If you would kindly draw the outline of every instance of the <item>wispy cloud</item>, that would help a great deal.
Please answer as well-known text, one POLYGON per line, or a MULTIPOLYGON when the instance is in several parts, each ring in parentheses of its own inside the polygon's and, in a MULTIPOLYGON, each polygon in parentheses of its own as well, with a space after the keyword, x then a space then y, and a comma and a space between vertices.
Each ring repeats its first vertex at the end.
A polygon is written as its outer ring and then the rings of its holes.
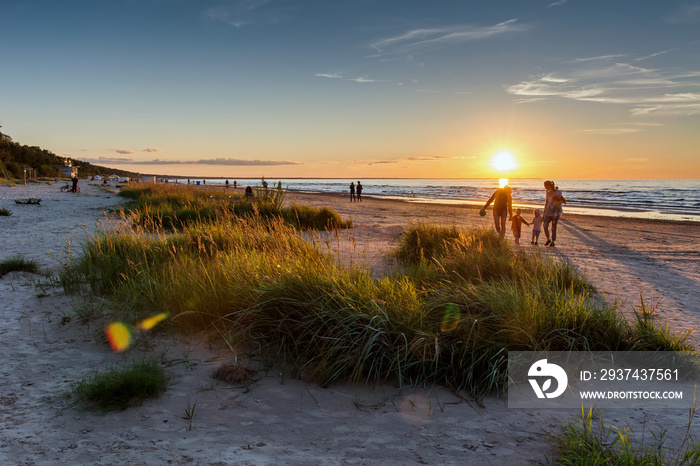
POLYGON ((133 159, 122 158, 114 157, 100 157, 96 159, 83 159, 86 161, 91 163, 102 164, 117 164, 132 163, 133 159))
POLYGON ((598 129, 588 129, 579 131, 579 132, 588 134, 609 135, 614 135, 627 134, 639 132, 642 130, 639 128, 600 128, 598 129))
POLYGON ((700 5, 696 4, 686 4, 678 7, 663 18, 665 22, 672 24, 683 23, 700 23, 700 5))
POLYGON ((153 153, 161 152, 161 150, 156 148, 152 148, 151 147, 144 149, 144 152, 153 153))
POLYGON ((125 149, 121 149, 121 148, 119 149, 114 149, 115 152, 124 155, 131 155, 136 154, 136 151, 125 149))
POLYGON ((548 8, 561 6, 567 3, 568 0, 558 0, 548 5, 548 8))
POLYGON ((286 6, 281 6, 274 4, 272 0, 241 0, 231 4, 215 6, 204 11, 205 16, 213 20, 224 22, 238 28, 248 25, 263 24, 274 24, 283 22, 292 19, 291 13, 293 8, 286 6))
POLYGON ((352 78, 349 80, 360 83, 364 83, 377 82, 378 80, 373 79, 366 77, 355 77, 357 78, 352 78))
POLYGON ((676 70, 665 70, 631 65, 630 62, 639 61, 633 57, 618 55, 608 55, 591 58, 582 58, 562 64, 561 70, 544 74, 507 87, 508 92, 518 97, 521 103, 547 99, 564 99, 629 106, 631 115, 697 115, 700 111, 700 71, 676 70))
POLYGON ((320 77, 338 79, 342 79, 342 75, 339 73, 317 73, 313 76, 318 77, 320 77))
POLYGON ((303 162, 287 161, 264 160, 252 159, 254 160, 226 158, 202 159, 190 161, 153 159, 151 160, 138 160, 123 158, 99 157, 100 158, 87 160, 92 163, 103 164, 107 163, 114 164, 152 165, 215 165, 238 166, 271 166, 294 165, 301 165, 303 162))
POLYGON ((370 161, 368 165, 383 164, 391 164, 403 162, 427 162, 443 160, 456 159, 473 159, 477 157, 473 156, 447 156, 433 155, 431 156, 411 156, 403 157, 395 159, 379 160, 370 161))
POLYGON ((516 19, 511 19, 492 26, 461 25, 439 28, 416 29, 404 32, 398 35, 377 40, 369 45, 376 50, 378 54, 403 53, 429 47, 436 47, 445 46, 490 38, 495 36, 528 30, 528 26, 519 24, 516 19))
POLYGON ((313 76, 323 78, 340 79, 346 81, 350 81, 360 83, 365 83, 382 82, 382 80, 373 79, 365 76, 363 77, 348 78, 344 78, 341 73, 317 73, 313 76))

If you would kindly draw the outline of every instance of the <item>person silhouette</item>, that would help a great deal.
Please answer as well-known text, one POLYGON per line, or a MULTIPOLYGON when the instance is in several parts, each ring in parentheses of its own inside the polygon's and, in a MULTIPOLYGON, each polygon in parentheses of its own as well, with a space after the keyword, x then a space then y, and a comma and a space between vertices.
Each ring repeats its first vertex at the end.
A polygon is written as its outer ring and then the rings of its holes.
POLYGON ((505 237, 506 223, 506 219, 512 218, 512 204, 511 189, 507 184, 505 186, 496 190, 482 208, 483 212, 493 201, 493 217, 496 231, 499 233, 499 237, 502 241, 505 237))
POLYGON ((350 192, 351 202, 354 202, 355 200, 355 187, 354 182, 351 182, 350 185, 350 192))
POLYGON ((356 187, 357 199, 358 202, 362 202, 362 200, 361 196, 363 188, 359 180, 356 187))

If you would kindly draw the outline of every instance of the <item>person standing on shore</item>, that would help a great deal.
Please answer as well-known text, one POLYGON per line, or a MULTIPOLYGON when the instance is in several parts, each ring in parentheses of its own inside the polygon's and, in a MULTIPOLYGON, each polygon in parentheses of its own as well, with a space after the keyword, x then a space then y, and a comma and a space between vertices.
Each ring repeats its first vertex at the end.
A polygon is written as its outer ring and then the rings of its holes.
POLYGON ((554 247, 557 236, 557 228, 558 222, 563 212, 563 204, 567 203, 558 187, 550 180, 544 181, 544 186, 546 190, 546 199, 544 211, 544 219, 543 223, 545 235, 547 239, 545 246, 554 247), (550 223, 552 227, 552 233, 550 238, 549 229, 550 223))
POLYGON ((355 202, 355 187, 354 182, 351 182, 350 185, 350 192, 351 202, 355 202))
POLYGON ((227 191, 229 188, 229 181, 227 178, 225 181, 225 187, 227 191))
POLYGON ((357 200, 358 202, 362 202, 361 194, 363 188, 359 180, 358 181, 356 189, 357 195, 357 200))
POLYGON ((541 209, 534 209, 534 217, 531 224, 532 226, 532 235, 531 244, 538 245, 538 241, 541 230, 543 220, 541 216, 541 209))
POLYGON ((505 229, 506 219, 510 219, 512 216, 512 205, 511 188, 507 185, 506 185, 496 190, 482 208, 484 212, 493 201, 493 215, 495 227, 496 230, 499 234, 500 239, 503 240, 505 236, 505 229))
POLYGON ((521 236, 521 230, 522 224, 529 225, 521 215, 521 210, 522 209, 518 208, 515 215, 511 217, 511 229, 513 233, 514 237, 514 241, 516 245, 520 245, 519 241, 521 236))

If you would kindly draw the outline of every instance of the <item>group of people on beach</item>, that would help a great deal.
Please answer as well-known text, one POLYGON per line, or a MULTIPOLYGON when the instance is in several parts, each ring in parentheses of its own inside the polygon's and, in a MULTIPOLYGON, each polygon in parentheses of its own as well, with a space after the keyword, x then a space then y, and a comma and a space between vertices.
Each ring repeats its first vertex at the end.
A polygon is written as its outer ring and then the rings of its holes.
POLYGON ((361 196, 363 188, 363 187, 359 179, 356 186, 353 181, 350 184, 350 194, 351 202, 362 202, 362 198, 361 196))
POLYGON ((530 224, 522 216, 522 210, 518 207, 512 215, 512 189, 507 185, 496 190, 482 208, 480 212, 482 216, 486 214, 486 209, 493 202, 493 213, 495 228, 501 240, 505 237, 506 218, 511 221, 511 230, 514 236, 515 244, 520 245, 522 225, 532 226, 532 235, 531 244, 538 245, 539 236, 543 228, 547 239, 545 246, 554 247, 557 236, 557 228, 558 222, 563 212, 563 204, 567 203, 558 187, 551 179, 544 182, 545 194, 545 202, 543 211, 538 208, 534 210, 534 216, 530 224), (549 230, 551 224, 551 237, 549 230))

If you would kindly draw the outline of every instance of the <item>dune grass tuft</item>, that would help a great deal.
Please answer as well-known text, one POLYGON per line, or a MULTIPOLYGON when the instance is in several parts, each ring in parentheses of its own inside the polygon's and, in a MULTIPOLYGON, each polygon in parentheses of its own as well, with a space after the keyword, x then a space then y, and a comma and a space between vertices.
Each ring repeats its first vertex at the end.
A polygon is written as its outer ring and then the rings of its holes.
POLYGON ((563 433, 551 435, 550 442, 553 448, 555 465, 565 466, 628 465, 665 465, 675 466, 700 464, 700 445, 694 439, 692 433, 693 418, 698 412, 697 404, 690 409, 686 433, 680 444, 675 447, 667 445, 667 431, 661 428, 658 433, 651 430, 643 433, 641 439, 635 437, 635 433, 628 427, 618 428, 612 425, 606 426, 602 419, 596 419, 596 414, 592 408, 587 412, 582 410, 580 419, 572 419, 563 426, 563 433))
POLYGON ((146 359, 136 359, 127 367, 122 368, 114 367, 103 372, 99 372, 85 376, 76 385, 75 392, 84 406, 89 409, 95 408, 107 411, 114 410, 123 410, 135 403, 140 403, 147 398, 160 396, 165 389, 167 380, 164 369, 154 361, 146 359))
POLYGON ((0 208, 0 216, 11 216, 12 214, 12 212, 6 208, 0 208))
POLYGON ((34 274, 38 272, 38 266, 35 260, 28 260, 19 255, 14 255, 0 261, 0 277, 14 271, 23 272, 34 273, 34 274))
POLYGON ((143 226, 154 226, 169 229, 185 228, 197 224, 226 222, 234 216, 270 220, 275 220, 280 218, 299 229, 321 229, 352 228, 352 220, 344 221, 336 211, 326 207, 319 209, 312 206, 293 205, 284 207, 286 191, 281 189, 257 188, 253 200, 245 199, 241 194, 223 195, 221 191, 208 191, 185 185, 173 184, 160 184, 145 186, 130 186, 121 190, 120 195, 134 201, 131 211, 138 215, 133 219, 143 226))

